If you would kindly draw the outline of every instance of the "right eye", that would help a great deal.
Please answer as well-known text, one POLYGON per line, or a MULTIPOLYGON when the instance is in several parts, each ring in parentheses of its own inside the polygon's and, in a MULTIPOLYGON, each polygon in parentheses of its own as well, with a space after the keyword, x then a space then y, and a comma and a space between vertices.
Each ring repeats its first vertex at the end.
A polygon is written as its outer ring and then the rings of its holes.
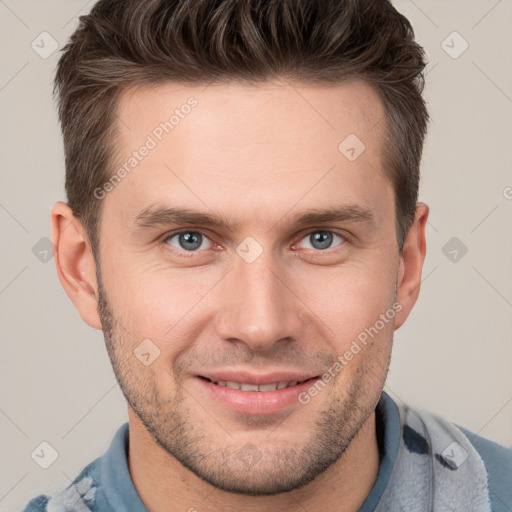
POLYGON ((206 249, 211 247, 212 243, 207 236, 198 231, 183 231, 170 234, 165 238, 165 242, 179 250, 187 252, 197 252, 206 241, 210 244, 202 249, 206 249))

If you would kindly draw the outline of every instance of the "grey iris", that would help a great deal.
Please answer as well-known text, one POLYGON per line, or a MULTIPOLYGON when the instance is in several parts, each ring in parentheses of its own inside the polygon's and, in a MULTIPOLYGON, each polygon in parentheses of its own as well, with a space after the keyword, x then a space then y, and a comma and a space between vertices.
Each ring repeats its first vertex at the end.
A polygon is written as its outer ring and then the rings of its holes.
POLYGON ((196 249, 201 246, 202 240, 202 234, 195 232, 188 232, 184 233, 179 233, 179 240, 180 246, 187 250, 192 250, 196 249))
POLYGON ((329 247, 332 243, 332 233, 322 231, 318 231, 310 234, 310 240, 312 246, 318 249, 325 249, 329 247))

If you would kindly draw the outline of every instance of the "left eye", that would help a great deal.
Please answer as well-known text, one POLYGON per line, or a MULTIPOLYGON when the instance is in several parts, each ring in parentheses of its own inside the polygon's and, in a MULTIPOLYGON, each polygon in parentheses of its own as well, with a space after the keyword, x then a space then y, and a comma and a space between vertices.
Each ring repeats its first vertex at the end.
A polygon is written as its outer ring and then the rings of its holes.
POLYGON ((335 238, 338 238, 341 242, 339 245, 345 241, 342 236, 331 231, 325 231, 319 230, 311 232, 306 236, 302 239, 307 241, 310 245, 309 247, 305 247, 320 250, 330 249, 332 245, 335 238))
POLYGON ((191 231, 186 231, 178 233, 169 236, 166 240, 172 246, 185 251, 193 252, 200 248, 205 249, 211 247, 211 242, 206 236, 199 232, 191 231), (210 244, 206 247, 201 247, 206 240, 210 244), (173 241, 175 239, 178 241, 173 241))

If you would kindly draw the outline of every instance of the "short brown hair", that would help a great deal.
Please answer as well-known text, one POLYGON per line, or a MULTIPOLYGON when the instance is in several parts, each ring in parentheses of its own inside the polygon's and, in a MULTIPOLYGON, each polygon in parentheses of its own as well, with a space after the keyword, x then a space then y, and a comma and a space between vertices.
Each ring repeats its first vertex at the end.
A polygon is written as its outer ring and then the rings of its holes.
POLYGON ((414 216, 418 197, 420 160, 429 117, 423 97, 425 57, 422 47, 415 42, 410 22, 385 0, 99 0, 88 15, 80 16, 79 25, 62 51, 55 78, 54 94, 58 96, 59 116, 64 139, 67 203, 83 224, 94 250, 98 243, 101 202, 92 193, 112 175, 115 156, 117 100, 124 89, 170 81, 193 84, 235 80, 257 82, 279 78, 320 85, 334 85, 350 78, 362 79, 374 86, 385 107, 383 147, 383 166, 395 190, 397 240, 400 252, 414 216))

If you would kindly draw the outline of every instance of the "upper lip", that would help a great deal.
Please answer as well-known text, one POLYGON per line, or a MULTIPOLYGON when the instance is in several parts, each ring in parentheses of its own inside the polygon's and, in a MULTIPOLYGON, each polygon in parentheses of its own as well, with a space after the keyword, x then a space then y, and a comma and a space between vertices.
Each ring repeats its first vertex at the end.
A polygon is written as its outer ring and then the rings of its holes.
POLYGON ((224 370, 226 371, 205 372, 198 375, 216 382, 221 381, 229 381, 256 385, 260 385, 283 382, 304 381, 318 376, 319 375, 308 372, 292 371, 283 371, 267 373, 264 374, 245 371, 224 370))

